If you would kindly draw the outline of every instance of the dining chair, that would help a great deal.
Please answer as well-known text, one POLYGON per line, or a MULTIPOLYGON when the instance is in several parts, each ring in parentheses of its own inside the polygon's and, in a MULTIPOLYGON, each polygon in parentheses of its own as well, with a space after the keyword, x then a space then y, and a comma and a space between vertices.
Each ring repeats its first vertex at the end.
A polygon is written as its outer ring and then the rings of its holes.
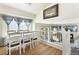
POLYGON ((7 44, 8 42, 7 47, 9 55, 11 55, 11 50, 18 48, 19 48, 19 54, 21 54, 21 41, 22 37, 21 33, 11 33, 10 35, 9 33, 9 38, 7 40, 7 44))
POLYGON ((26 48, 26 46, 29 45, 31 50, 32 45, 31 44, 32 33, 25 33, 27 32, 23 33, 23 51, 25 54, 26 48))
POLYGON ((34 31, 33 33, 32 40, 32 44, 33 48, 36 47, 38 47, 39 43, 39 36, 40 38, 39 34, 40 35, 38 31, 34 31))

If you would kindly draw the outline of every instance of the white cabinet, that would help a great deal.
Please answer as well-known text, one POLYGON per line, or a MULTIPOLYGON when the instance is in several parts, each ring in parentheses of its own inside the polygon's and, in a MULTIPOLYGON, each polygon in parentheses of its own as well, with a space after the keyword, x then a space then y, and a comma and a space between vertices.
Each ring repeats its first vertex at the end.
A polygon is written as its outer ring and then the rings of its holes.
POLYGON ((49 28, 51 27, 43 27, 42 30, 41 38, 45 43, 50 45, 61 50, 62 50, 62 36, 60 31, 54 31, 49 28))

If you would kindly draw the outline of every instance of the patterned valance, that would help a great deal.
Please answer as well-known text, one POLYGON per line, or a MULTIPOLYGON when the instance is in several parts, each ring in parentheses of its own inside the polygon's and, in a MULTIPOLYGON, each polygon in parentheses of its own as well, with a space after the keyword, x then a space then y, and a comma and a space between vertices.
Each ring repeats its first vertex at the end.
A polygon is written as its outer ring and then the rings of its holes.
POLYGON ((16 21, 18 25, 22 22, 22 18, 15 18, 15 22, 16 21))
POLYGON ((28 19, 17 17, 10 16, 2 15, 2 17, 8 26, 10 24, 13 19, 14 17, 14 19, 17 23, 18 25, 24 20, 25 23, 31 23, 33 21, 30 19, 28 19))
POLYGON ((25 22, 28 27, 32 21, 31 19, 25 19, 24 22, 25 22))
POLYGON ((4 21, 5 21, 7 25, 9 25, 13 19, 13 18, 14 17, 10 16, 3 15, 2 17, 4 21))
POLYGON ((28 28, 29 28, 30 25, 32 21, 31 19, 22 18, 18 17, 9 16, 5 15, 2 15, 3 20, 4 20, 7 25, 8 30, 9 30, 9 26, 10 24, 13 20, 17 23, 18 27, 18 31, 20 27, 20 25, 23 21, 28 28))

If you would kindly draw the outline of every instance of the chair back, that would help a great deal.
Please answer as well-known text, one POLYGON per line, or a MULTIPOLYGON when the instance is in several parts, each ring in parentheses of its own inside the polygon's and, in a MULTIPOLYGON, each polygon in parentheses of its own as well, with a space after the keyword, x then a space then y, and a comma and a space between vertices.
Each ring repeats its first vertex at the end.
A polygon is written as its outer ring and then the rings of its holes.
POLYGON ((23 41, 31 40, 32 37, 32 33, 25 33, 27 32, 23 33, 23 41))
POLYGON ((33 34, 33 38, 39 38, 39 32, 38 31, 34 31, 33 34))
POLYGON ((8 43, 11 44, 21 43, 22 38, 22 34, 20 33, 11 33, 13 34, 9 34, 9 36, 8 43))

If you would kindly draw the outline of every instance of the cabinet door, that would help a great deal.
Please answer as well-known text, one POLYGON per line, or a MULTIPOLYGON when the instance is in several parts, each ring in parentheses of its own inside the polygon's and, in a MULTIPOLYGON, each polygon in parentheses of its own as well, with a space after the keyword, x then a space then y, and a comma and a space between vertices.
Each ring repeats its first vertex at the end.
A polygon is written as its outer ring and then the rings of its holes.
POLYGON ((48 40, 48 34, 49 30, 48 32, 49 28, 45 28, 45 40, 48 40))

